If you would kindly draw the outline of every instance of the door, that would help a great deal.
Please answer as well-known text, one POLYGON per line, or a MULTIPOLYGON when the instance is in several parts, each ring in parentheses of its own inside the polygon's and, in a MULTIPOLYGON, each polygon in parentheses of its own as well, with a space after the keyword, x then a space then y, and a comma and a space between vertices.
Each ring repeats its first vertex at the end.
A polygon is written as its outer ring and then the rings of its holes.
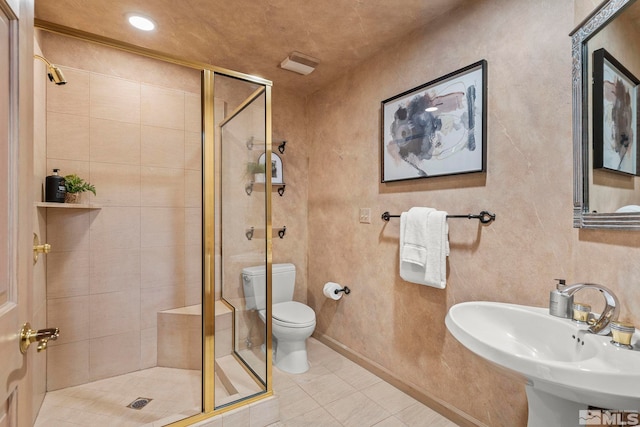
POLYGON ((33 102, 28 100, 32 93, 32 65, 29 38, 32 34, 27 25, 28 19, 16 9, 24 2, 0 0, 0 427, 28 426, 32 425, 30 379, 27 375, 27 356, 20 353, 20 329, 28 313, 28 292, 30 284, 31 253, 30 253, 33 203, 31 187, 32 149, 30 142, 33 133, 31 115, 33 102), (17 45, 19 28, 21 42, 22 46, 17 45), (21 29, 18 22, 24 22, 21 29))

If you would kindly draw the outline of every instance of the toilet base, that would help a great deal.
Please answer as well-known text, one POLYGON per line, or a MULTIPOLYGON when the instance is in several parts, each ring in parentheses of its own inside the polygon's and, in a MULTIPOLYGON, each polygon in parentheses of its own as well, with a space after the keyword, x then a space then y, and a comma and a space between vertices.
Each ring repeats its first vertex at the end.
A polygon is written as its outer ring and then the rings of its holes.
POLYGON ((297 374, 304 373, 309 369, 309 365, 307 357, 306 343, 306 339, 303 340, 289 341, 278 340, 278 343, 275 355, 275 366, 281 370, 288 373, 297 374))

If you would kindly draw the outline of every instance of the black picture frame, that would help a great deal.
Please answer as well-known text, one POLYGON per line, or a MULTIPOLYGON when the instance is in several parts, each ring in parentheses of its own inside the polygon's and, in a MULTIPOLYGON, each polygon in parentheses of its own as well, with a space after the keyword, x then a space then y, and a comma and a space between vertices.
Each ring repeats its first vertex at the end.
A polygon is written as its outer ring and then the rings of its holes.
POLYGON ((470 65, 382 101, 381 106, 381 183, 468 173, 486 172, 487 156, 487 60, 481 60, 470 65))
POLYGON ((640 121, 638 117, 638 85, 640 81, 622 64, 602 47, 593 52, 593 105, 592 114, 593 132, 592 136, 593 152, 593 168, 606 170, 623 174, 638 176, 638 167, 640 151, 638 147, 638 125, 640 121))

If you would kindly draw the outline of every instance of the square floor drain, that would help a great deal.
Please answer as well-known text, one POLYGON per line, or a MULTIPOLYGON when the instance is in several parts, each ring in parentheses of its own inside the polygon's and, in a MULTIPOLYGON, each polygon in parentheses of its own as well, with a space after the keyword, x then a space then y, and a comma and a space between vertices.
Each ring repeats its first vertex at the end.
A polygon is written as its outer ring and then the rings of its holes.
POLYGON ((129 408, 140 410, 146 406, 149 402, 153 400, 154 399, 148 398, 138 397, 140 398, 135 399, 133 402, 126 406, 129 408))

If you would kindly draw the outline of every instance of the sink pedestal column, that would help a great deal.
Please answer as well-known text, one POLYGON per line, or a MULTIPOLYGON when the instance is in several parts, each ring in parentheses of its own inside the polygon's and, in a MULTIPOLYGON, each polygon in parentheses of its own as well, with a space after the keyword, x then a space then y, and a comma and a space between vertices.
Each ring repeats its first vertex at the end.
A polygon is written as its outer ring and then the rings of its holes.
POLYGON ((575 402, 552 395, 535 388, 531 385, 526 385, 526 391, 528 403, 528 420, 527 427, 547 427, 552 426, 575 427, 582 426, 579 422, 579 410, 588 410, 588 405, 575 402))

